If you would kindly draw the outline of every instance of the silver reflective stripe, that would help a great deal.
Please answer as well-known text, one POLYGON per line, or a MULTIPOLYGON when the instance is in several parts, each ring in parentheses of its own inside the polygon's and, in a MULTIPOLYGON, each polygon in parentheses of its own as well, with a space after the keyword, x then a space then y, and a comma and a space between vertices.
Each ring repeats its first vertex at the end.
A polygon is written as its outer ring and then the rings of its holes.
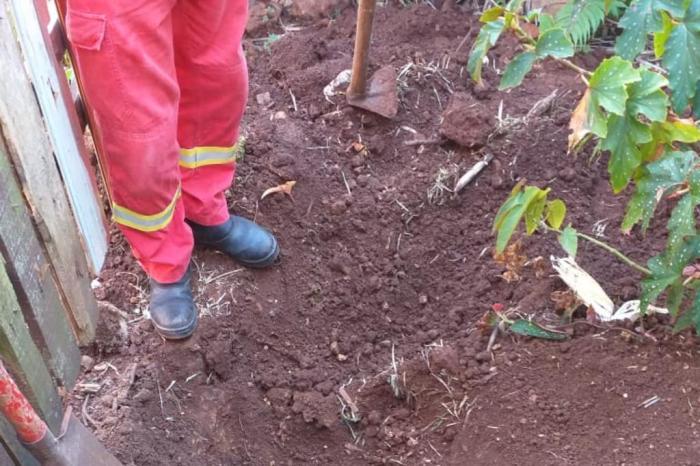
POLYGON ((172 220, 176 204, 181 194, 181 189, 179 186, 169 205, 161 212, 151 215, 144 215, 114 203, 112 206, 113 218, 118 223, 141 231, 148 232, 156 231, 165 228, 172 220))
POLYGON ((187 168, 195 168, 208 165, 223 164, 232 163, 236 161, 238 149, 238 144, 228 147, 219 147, 211 146, 197 147, 189 149, 181 149, 180 154, 180 165, 187 168))

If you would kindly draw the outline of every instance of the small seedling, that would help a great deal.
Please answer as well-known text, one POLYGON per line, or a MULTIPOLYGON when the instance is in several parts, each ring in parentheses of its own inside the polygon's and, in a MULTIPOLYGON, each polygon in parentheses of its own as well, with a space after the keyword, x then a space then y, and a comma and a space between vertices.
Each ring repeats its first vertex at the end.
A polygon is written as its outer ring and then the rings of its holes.
POLYGON ((285 34, 270 33, 267 37, 254 39, 251 41, 258 47, 262 47, 263 50, 269 53, 273 44, 283 38, 285 34))

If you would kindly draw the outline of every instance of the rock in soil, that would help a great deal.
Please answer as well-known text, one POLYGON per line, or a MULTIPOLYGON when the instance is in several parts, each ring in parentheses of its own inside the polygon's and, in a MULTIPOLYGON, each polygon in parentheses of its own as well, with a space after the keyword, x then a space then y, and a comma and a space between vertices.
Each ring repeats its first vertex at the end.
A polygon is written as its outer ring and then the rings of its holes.
POLYGON ((484 146, 490 133, 494 131, 492 113, 481 103, 473 98, 471 94, 460 92, 452 95, 448 105, 442 116, 443 120, 440 129, 440 134, 462 146, 472 149, 477 149, 484 146))
POLYGON ((336 0, 293 0, 292 4, 291 13, 294 16, 299 18, 316 19, 329 16, 334 9, 340 10, 344 6, 345 2, 336 0))
POLYGON ((81 367, 85 372, 89 372, 94 367, 95 363, 93 358, 87 355, 83 355, 81 358, 81 367))

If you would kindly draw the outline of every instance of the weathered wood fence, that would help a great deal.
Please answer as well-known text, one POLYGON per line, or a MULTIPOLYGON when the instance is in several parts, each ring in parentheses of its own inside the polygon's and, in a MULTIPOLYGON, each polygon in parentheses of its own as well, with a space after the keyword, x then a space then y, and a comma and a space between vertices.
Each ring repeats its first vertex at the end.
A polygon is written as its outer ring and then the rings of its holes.
MULTIPOLYGON (((85 145, 83 132, 85 124, 77 92, 77 84, 67 79, 64 64, 66 49, 61 26, 61 5, 49 0, 0 0, 0 68, 3 74, 0 84, 0 356, 36 409, 57 434, 63 414, 62 394, 74 385, 80 366, 79 345, 87 344, 94 338, 98 309, 89 284, 102 266, 108 245, 106 224, 89 153, 85 145)), ((20 445, 5 420, 0 417, 0 465, 33 465, 37 464, 20 445)))

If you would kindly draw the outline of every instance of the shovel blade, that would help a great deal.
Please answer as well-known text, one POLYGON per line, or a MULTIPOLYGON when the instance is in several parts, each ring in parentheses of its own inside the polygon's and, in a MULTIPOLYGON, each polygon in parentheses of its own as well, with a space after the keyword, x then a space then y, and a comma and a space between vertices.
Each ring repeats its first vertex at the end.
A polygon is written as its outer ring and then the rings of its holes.
POLYGON ((34 444, 24 444, 40 462, 44 466, 123 466, 98 440, 92 432, 81 424, 75 416, 69 415, 65 432, 58 440, 49 431, 44 439, 34 444))
POLYGON ((97 439, 93 433, 88 429, 75 417, 72 415, 65 435, 59 441, 59 455, 61 455, 72 465, 91 465, 112 466, 122 466, 120 462, 110 453, 106 449, 97 439))
POLYGON ((347 100, 350 105, 375 113, 389 119, 393 119, 398 114, 398 99, 396 86, 397 76, 395 70, 390 66, 386 66, 381 68, 372 76, 367 84, 365 93, 362 95, 347 96, 347 100))

